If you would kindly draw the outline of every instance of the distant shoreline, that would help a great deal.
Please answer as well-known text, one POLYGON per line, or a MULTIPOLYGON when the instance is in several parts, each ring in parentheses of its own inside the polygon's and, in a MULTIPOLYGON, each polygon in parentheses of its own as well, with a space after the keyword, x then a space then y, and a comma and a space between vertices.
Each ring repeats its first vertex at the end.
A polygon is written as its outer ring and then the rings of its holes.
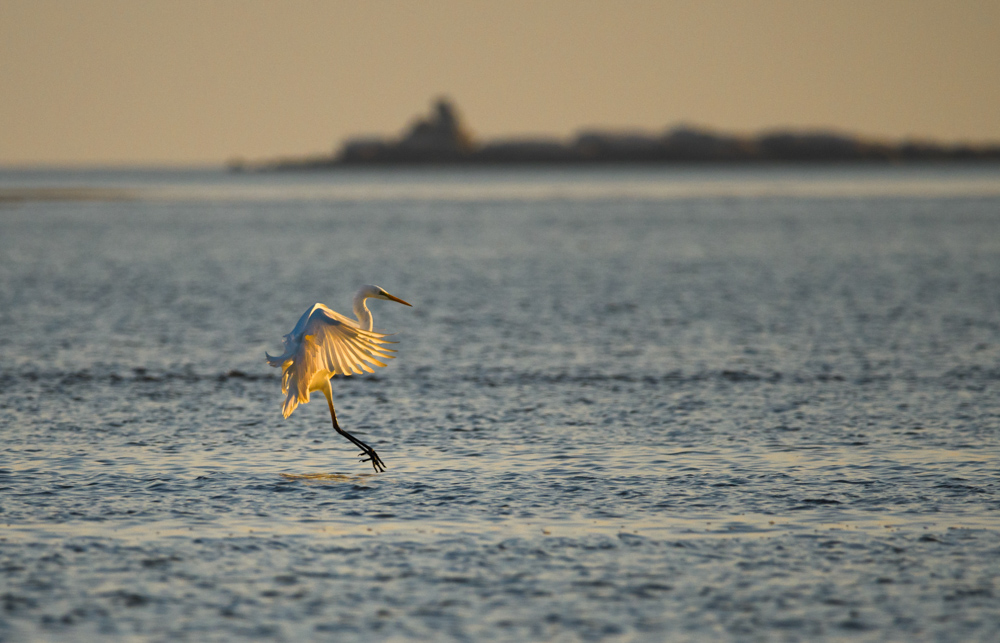
POLYGON ((138 198, 134 191, 108 188, 70 187, 42 187, 40 188, 0 188, 0 205, 21 203, 35 201, 104 201, 130 201, 138 198))
POLYGON ((761 166, 785 164, 822 165, 964 163, 1000 162, 1000 144, 944 143, 912 140, 886 141, 822 130, 775 130, 748 137, 681 125, 660 134, 605 131, 585 131, 568 140, 553 138, 516 138, 476 142, 459 120, 456 108, 448 100, 440 99, 428 117, 418 119, 398 138, 373 137, 350 139, 331 155, 281 158, 261 161, 231 160, 227 166, 233 171, 279 171, 409 167, 533 167, 671 166, 684 165, 761 166))

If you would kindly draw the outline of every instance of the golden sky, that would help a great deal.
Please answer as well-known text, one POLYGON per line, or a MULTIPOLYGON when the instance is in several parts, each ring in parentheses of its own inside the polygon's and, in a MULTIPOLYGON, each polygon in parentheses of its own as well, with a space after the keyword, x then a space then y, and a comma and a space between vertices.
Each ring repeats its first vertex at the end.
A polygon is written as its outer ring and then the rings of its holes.
POLYGON ((608 1, 568 0, 439 1, 169 0, 0 0, 0 164, 219 163, 233 157, 256 158, 330 152, 343 138, 359 134, 396 135, 438 95, 452 96, 474 134, 483 138, 536 134, 567 135, 588 127, 658 131, 681 122, 741 132, 778 127, 825 127, 872 136, 1000 141, 1000 2, 904 0, 608 1))

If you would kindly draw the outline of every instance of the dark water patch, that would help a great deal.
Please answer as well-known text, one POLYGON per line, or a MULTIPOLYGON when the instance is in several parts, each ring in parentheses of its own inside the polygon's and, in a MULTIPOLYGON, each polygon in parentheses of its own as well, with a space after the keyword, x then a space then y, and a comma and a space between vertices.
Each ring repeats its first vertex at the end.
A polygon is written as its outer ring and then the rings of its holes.
POLYGON ((280 381, 280 373, 276 372, 249 373, 235 369, 220 373, 210 373, 198 372, 190 365, 179 370, 167 371, 154 371, 141 367, 136 367, 124 372, 118 369, 86 369, 68 372, 59 370, 49 371, 27 370, 11 373, 0 374, 0 385, 13 386, 18 382, 47 383, 51 386, 63 388, 97 383, 118 385, 180 382, 190 384, 212 381, 225 383, 230 381, 265 382, 280 381))

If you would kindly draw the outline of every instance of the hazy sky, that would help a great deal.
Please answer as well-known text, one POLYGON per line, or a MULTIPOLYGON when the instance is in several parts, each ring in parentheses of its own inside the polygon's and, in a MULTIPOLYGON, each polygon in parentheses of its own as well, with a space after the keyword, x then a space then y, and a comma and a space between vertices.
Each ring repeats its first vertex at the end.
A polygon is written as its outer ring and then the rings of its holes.
POLYGON ((680 122, 745 132, 780 126, 827 127, 876 136, 1000 141, 1000 1, 979 1, 665 1, 426 1, 0 0, 0 164, 157 163, 217 163, 236 156, 255 158, 329 152, 344 138, 356 134, 396 135, 438 95, 452 96, 475 136, 488 137, 540 134, 568 135, 587 126, 658 131, 680 122))

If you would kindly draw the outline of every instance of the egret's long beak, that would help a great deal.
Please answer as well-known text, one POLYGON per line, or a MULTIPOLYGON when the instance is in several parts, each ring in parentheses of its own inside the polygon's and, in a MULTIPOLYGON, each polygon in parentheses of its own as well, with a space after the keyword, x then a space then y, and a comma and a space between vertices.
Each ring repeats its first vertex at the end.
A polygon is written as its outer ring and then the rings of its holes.
POLYGON ((409 303, 403 300, 388 293, 385 293, 386 298, 393 301, 412 307, 413 306, 409 303))

